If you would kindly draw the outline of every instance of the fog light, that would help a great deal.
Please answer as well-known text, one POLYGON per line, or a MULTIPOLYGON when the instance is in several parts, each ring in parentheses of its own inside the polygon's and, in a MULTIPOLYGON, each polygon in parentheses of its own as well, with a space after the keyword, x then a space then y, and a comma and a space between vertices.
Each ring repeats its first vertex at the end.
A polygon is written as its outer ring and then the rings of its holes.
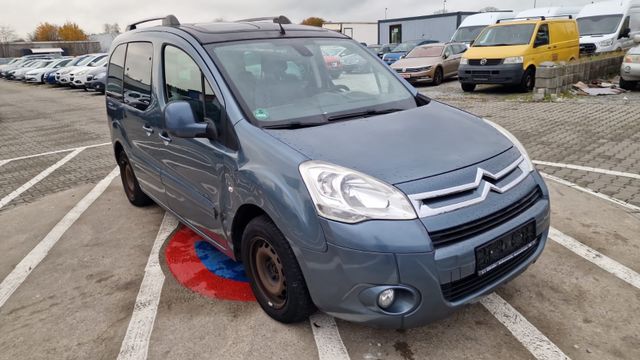
POLYGON ((390 307, 394 302, 395 298, 395 290, 393 289, 387 289, 379 293, 378 298, 378 304, 381 308, 386 309, 390 307))

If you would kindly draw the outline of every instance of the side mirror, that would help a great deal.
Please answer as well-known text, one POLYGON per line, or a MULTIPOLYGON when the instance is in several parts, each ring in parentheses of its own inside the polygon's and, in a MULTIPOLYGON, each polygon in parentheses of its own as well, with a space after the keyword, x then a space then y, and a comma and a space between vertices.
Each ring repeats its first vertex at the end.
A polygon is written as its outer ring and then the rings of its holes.
POLYGON ((164 112, 165 126, 167 131, 174 136, 181 138, 208 138, 213 139, 217 138, 217 132, 213 124, 197 121, 194 113, 190 105, 187 101, 173 101, 166 106, 164 112))
POLYGON ((630 34, 631 30, 630 28, 625 28, 625 29, 621 31, 619 38, 620 39, 624 38, 628 38, 630 34))
POLYGON ((640 44, 640 35, 635 35, 633 40, 635 40, 633 41, 637 44, 640 44))
POLYGON ((446 59, 445 60, 449 58, 449 55, 445 53, 442 57, 444 58, 442 59, 446 59))

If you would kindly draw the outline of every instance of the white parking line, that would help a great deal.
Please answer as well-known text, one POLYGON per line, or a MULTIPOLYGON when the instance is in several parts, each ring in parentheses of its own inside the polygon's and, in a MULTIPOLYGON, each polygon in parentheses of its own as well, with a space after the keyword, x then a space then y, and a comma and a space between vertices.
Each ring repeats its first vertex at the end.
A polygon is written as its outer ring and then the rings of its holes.
POLYGON ((161 248, 164 242, 179 224, 178 219, 166 212, 160 227, 149 257, 145 270, 145 274, 138 294, 136 300, 132 316, 118 356, 118 360, 143 360, 147 358, 149 343, 155 320, 165 277, 160 265, 159 254, 161 248))
POLYGON ((570 169, 575 170, 580 170, 584 171, 604 174, 622 177, 626 177, 640 180, 640 174, 636 174, 632 173, 616 171, 612 170, 597 168, 585 166, 568 164, 558 163, 542 161, 538 161, 534 160, 533 163, 537 165, 570 169))
POLYGON ((119 168, 116 167, 113 171, 97 184, 83 199, 79 201, 27 255, 11 272, 0 284, 0 309, 13 293, 25 280, 35 267, 46 257, 48 253, 63 235, 106 189, 115 177, 119 175, 119 168))
POLYGON ((633 286, 640 289, 640 274, 597 251, 583 244, 570 236, 563 233, 552 227, 550 230, 549 237, 556 242, 578 255, 633 286))
POLYGON ((0 209, 17 197, 45 178, 49 175, 54 171, 62 166, 72 159, 86 148, 79 148, 74 150, 63 158, 43 171, 11 193, 0 199, 0 209))
POLYGON ((541 172, 541 175, 545 178, 554 181, 572 188, 576 190, 584 192, 615 204, 626 208, 634 212, 640 212, 640 207, 606 195, 586 188, 580 186, 576 184, 560 178, 541 172))
POLYGON ((24 156, 8 159, 0 160, 0 166, 4 165, 7 163, 14 161, 28 159, 43 156, 61 153, 75 151, 73 150, 93 148, 109 145, 112 143, 102 143, 100 144, 91 145, 80 147, 72 148, 68 149, 58 150, 42 153, 31 155, 24 156))
POLYGON ((331 316, 321 313, 316 313, 310 317, 310 321, 320 360, 349 360, 350 358, 340 335, 335 319, 331 316))
POLYGON ((493 293, 480 300, 481 304, 500 322, 508 329, 525 348, 539 360, 546 360, 569 359, 569 357, 565 354, 552 342, 515 309, 497 294, 493 293))

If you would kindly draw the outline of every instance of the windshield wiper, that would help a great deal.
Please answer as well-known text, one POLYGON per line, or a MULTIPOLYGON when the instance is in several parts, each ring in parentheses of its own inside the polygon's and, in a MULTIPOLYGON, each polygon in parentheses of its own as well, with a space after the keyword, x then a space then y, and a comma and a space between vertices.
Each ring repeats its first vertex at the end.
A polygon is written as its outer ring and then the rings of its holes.
POLYGON ((320 126, 328 123, 326 122, 314 122, 308 123, 294 122, 290 122, 292 123, 288 123, 272 125, 263 126, 264 129, 297 129, 320 126))
POLYGON ((388 114, 396 112, 403 111, 403 109, 397 109, 393 109, 379 110, 370 110, 345 114, 337 115, 328 117, 327 120, 331 122, 336 121, 346 120, 356 118, 363 118, 375 116, 388 114))

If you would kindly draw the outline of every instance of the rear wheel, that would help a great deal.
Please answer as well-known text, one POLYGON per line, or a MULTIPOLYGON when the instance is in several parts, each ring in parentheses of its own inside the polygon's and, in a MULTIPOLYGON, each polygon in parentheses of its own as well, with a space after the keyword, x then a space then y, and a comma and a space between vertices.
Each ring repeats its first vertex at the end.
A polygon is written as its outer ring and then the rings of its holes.
POLYGON ((433 85, 437 86, 441 84, 443 82, 443 78, 444 76, 442 68, 438 67, 435 71, 433 81, 433 85))
POLYGON ((124 150, 122 150, 118 157, 118 164, 120 168, 120 174, 125 193, 128 199, 134 206, 141 207, 147 206, 153 204, 153 200, 146 195, 141 189, 134 173, 133 168, 124 150))
POLYGON ((294 323, 306 320, 316 309, 311 299, 303 276, 296 258, 285 237, 270 219, 265 216, 259 216, 252 220, 247 226, 243 234, 242 245, 242 260, 251 283, 252 290, 259 304, 270 317, 282 323, 294 323))
POLYGON ((465 83, 461 83, 462 90, 465 92, 473 92, 476 88, 476 84, 465 83))
POLYGON ((631 91, 636 89, 638 82, 634 81, 627 81, 622 78, 620 78, 620 80, 619 84, 622 89, 631 91))
POLYGON ((518 89, 522 92, 528 92, 533 90, 535 86, 535 70, 533 67, 529 67, 524 73, 519 86, 518 89))

